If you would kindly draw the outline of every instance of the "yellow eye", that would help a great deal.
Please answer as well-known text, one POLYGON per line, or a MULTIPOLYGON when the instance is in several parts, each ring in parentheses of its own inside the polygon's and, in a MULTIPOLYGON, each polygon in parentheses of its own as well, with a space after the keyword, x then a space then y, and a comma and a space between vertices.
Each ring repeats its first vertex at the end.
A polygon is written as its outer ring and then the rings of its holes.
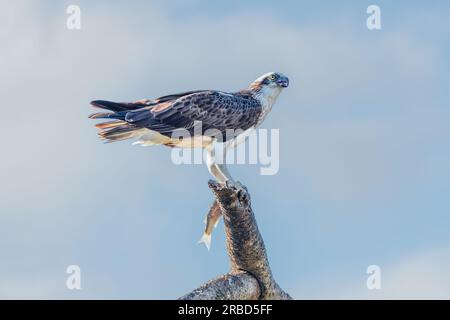
POLYGON ((274 80, 276 79, 276 75, 274 74, 273 74, 269 76, 269 80, 273 81, 274 80))

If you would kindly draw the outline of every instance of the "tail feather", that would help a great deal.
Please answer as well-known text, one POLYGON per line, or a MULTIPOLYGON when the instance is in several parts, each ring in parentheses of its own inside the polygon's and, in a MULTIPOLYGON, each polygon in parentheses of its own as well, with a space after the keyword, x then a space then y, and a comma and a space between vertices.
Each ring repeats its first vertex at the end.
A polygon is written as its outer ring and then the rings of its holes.
POLYGON ((113 113, 106 113, 102 112, 100 113, 94 113, 89 115, 89 118, 92 119, 99 119, 108 118, 113 115, 115 114, 113 113))
POLYGON ((96 100, 91 102, 92 106, 110 111, 108 112, 100 112, 91 114, 88 118, 95 119, 109 119, 112 120, 94 125, 101 131, 98 134, 102 140, 106 140, 106 142, 112 142, 135 138, 140 139, 148 130, 138 127, 126 120, 127 114, 131 112, 135 115, 135 114, 140 109, 151 106, 156 102, 152 100, 145 99, 129 103, 120 103, 103 100, 96 100))
POLYGON ((97 134, 99 135, 101 139, 107 140, 108 142, 112 142, 124 140, 132 138, 138 138, 142 136, 143 132, 144 129, 140 128, 137 128, 133 126, 127 124, 125 125, 121 125, 107 129, 102 130, 97 134))
POLYGON ((123 111, 121 112, 106 112, 108 113, 102 112, 98 113, 94 113, 90 115, 89 116, 90 119, 110 119, 125 120, 125 118, 127 111, 123 111))
POLYGON ((113 121, 100 123, 96 124, 95 127, 102 130, 107 129, 108 129, 124 125, 126 125, 126 122, 119 120, 115 121, 113 121))
POLYGON ((91 105, 99 108, 109 110, 114 112, 127 111, 138 109, 147 106, 146 100, 143 100, 135 102, 129 103, 115 102, 103 100, 93 100, 95 101, 91 101, 91 105))
POLYGON ((91 105, 95 107, 111 111, 113 112, 100 112, 91 114, 88 118, 95 119, 110 119, 125 120, 126 114, 129 112, 131 112, 151 105, 155 103, 153 101, 144 99, 139 101, 128 103, 119 103, 110 101, 102 100, 95 100, 91 102, 91 105))

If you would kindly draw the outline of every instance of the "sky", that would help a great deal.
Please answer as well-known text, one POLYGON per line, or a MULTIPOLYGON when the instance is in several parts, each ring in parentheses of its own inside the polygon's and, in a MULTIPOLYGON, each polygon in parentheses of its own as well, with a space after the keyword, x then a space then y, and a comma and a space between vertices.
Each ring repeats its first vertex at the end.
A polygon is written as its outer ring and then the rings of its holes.
POLYGON ((282 1, 135 1, 5 1, 0 12, 0 93, 2 104, 0 175, 0 299, 175 299, 214 277, 229 271, 222 221, 213 235, 211 252, 197 242, 203 230, 203 219, 214 197, 206 185, 210 176, 204 165, 176 165, 171 162, 169 148, 133 146, 127 142, 104 144, 97 139, 89 103, 93 99, 129 101, 196 89, 240 90, 266 71, 279 71, 289 76, 290 83, 263 124, 263 128, 280 130, 280 171, 274 176, 259 175, 259 165, 231 165, 232 175, 250 189, 253 208, 267 248, 272 270, 281 287, 297 299, 450 299, 450 97, 449 93, 450 29, 450 5, 445 1, 435 1, 432 6, 424 1, 282 1), (373 3, 381 8, 382 30, 368 30, 366 8, 373 3), (69 30, 66 26, 68 5, 78 5, 81 10, 81 30, 69 30), (68 290, 66 268, 77 264, 81 271, 81 290, 68 290), (369 290, 366 285, 369 265, 379 265, 381 272, 381 289, 369 290))

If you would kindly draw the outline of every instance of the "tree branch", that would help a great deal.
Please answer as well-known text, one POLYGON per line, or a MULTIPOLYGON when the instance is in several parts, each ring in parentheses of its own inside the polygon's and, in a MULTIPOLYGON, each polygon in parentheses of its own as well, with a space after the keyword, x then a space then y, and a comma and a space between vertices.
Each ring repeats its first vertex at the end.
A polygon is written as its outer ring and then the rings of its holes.
POLYGON ((216 198, 214 206, 219 206, 224 218, 228 254, 230 259, 231 269, 230 273, 208 282, 192 292, 180 298, 184 300, 201 299, 292 299, 288 294, 284 292, 274 280, 269 264, 263 240, 258 228, 254 214, 251 207, 250 196, 246 188, 229 184, 225 186, 210 180, 209 185, 216 198))
POLYGON ((234 274, 230 273, 209 281, 197 289, 186 295, 180 298, 180 300, 257 300, 260 295, 260 290, 258 282, 255 277, 244 271, 241 271, 234 274))

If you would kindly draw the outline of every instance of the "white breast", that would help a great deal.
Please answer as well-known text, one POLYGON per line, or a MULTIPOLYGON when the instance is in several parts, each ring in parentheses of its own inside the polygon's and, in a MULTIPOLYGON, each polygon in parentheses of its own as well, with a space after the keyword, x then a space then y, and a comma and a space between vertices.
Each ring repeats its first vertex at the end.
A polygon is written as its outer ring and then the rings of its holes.
POLYGON ((267 115, 271 110, 276 100, 281 92, 282 88, 278 87, 279 86, 276 87, 266 86, 259 91, 256 97, 258 99, 262 106, 262 112, 260 116, 256 125, 257 128, 262 122, 263 122, 267 115))

